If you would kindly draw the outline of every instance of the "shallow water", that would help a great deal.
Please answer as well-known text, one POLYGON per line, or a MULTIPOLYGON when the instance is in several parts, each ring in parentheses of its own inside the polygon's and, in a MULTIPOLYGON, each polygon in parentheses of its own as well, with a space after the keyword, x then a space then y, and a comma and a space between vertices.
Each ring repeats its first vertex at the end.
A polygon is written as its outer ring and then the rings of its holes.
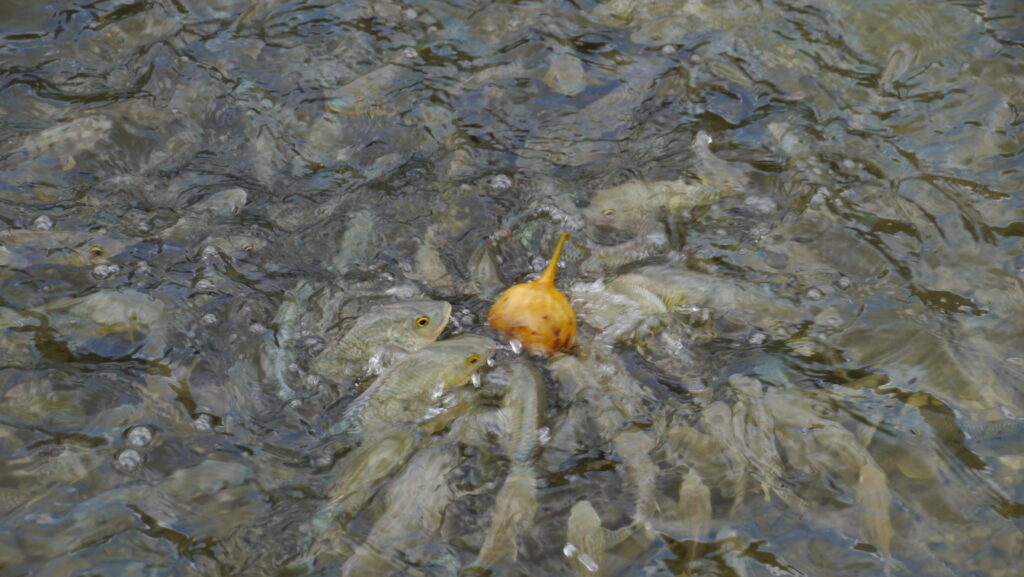
POLYGON ((1024 21, 1015 1, 659 0, 367 3, 266 0, 112 0, 43 3, 9 0, 0 5, 0 518, 0 575, 292 575, 346 574, 455 575, 1013 575, 1024 550, 1024 394, 1024 199, 1021 195, 1024 21), (580 316, 575 360, 529 361, 541 369, 540 415, 516 420, 544 427, 533 451, 510 450, 521 439, 500 406, 517 354, 504 347, 464 404, 467 414, 421 438, 390 474, 366 488, 366 503, 311 537, 312 521, 356 461, 325 434, 358 390, 317 379, 313 358, 375 303, 430 298, 453 304, 445 339, 459 333, 495 335, 484 324, 488 308, 503 287, 535 277, 562 230, 572 233, 557 280, 580 316), (475 566, 493 518, 514 502, 503 481, 536 477, 536 510, 502 530, 511 543, 486 570, 475 566), (686 205, 677 197, 645 196, 636 182, 698 182, 716 191, 713 200, 686 205))

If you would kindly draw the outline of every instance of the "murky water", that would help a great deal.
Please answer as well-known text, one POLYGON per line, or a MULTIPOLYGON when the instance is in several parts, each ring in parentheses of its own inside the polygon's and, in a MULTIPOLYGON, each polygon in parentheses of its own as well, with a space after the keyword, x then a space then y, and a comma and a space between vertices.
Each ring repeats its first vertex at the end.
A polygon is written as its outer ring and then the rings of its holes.
POLYGON ((1022 145, 1024 18, 1015 1, 706 0, 323 2, 307 0, 4 1, 0 12, 0 575, 815 575, 1016 575, 1024 552, 1024 328, 1024 213, 1022 145), (562 230, 572 233, 557 283, 571 298, 580 323, 574 354, 535 360, 458 334, 498 336, 484 323, 489 305, 505 286, 536 277, 562 230), (398 314, 381 303, 446 300, 398 314))

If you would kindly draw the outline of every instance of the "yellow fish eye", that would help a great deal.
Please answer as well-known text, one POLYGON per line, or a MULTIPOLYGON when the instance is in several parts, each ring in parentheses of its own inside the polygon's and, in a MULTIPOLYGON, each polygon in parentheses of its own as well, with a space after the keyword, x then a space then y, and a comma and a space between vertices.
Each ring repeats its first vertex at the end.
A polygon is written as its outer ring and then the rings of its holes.
POLYGON ((99 257, 103 256, 105 252, 102 247, 94 245, 95 246, 90 247, 89 252, 93 257, 99 257))
POLYGON ((611 208, 609 208, 602 211, 602 215, 606 217, 610 217, 614 215, 615 214, 615 210, 611 208))
POLYGON ((415 319, 415 324, 420 327, 424 327, 428 325, 430 321, 430 316, 422 315, 415 319))
POLYGON ((466 359, 466 364, 470 366, 475 365, 480 362, 481 358, 478 354, 473 354, 466 359))

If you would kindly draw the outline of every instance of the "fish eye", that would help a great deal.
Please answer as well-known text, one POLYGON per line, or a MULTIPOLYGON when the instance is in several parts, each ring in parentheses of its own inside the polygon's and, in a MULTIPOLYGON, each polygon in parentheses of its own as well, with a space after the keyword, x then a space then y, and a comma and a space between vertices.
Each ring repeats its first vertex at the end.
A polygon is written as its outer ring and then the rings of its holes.
POLYGON ((470 366, 478 364, 480 362, 481 358, 478 354, 473 354, 466 359, 466 364, 470 366))
POLYGON ((428 325, 430 321, 430 316, 422 315, 415 319, 415 324, 420 327, 424 327, 428 325))
POLYGON ((606 217, 610 217, 614 215, 615 213, 615 209, 609 208, 606 209, 602 211, 602 215, 606 217))
POLYGON ((94 245, 95 246, 90 247, 89 252, 93 257, 99 257, 104 256, 105 252, 102 247, 94 245))

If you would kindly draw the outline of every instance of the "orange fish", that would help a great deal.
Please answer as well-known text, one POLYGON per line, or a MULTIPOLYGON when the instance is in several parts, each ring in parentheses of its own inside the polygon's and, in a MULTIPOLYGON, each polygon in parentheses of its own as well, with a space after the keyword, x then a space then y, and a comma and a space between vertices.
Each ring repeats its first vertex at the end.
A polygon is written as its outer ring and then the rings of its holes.
POLYGON ((498 297, 488 314, 488 324, 520 341, 528 352, 538 355, 550 355, 573 346, 577 324, 575 314, 568 300, 554 285, 558 260, 563 247, 569 235, 563 232, 545 271, 537 280, 512 286, 498 297))

